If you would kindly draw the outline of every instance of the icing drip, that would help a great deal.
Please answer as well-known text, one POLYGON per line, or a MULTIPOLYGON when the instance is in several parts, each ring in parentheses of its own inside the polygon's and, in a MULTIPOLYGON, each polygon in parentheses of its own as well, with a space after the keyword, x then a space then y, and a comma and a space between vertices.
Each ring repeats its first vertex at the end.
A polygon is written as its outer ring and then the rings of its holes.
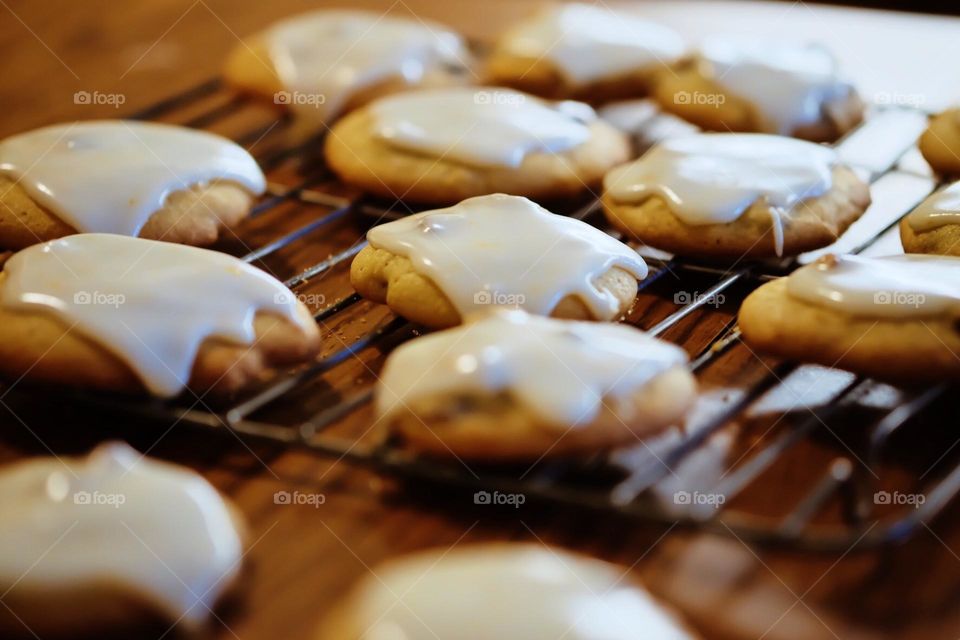
POLYGON ((585 84, 599 79, 612 77, 654 66, 664 66, 677 60, 686 50, 681 36, 671 29, 640 18, 628 12, 615 12, 608 8, 583 4, 566 4, 561 6, 548 8, 508 32, 501 46, 514 55, 534 59, 549 58, 574 84, 585 84))
POLYGON ((748 42, 742 39, 710 38, 702 45, 699 63, 701 73, 710 78, 732 93, 753 103, 766 121, 765 131, 790 136, 800 126, 816 123, 822 119, 824 106, 834 101, 843 99, 852 93, 853 88, 839 77, 836 62, 828 51, 818 45, 801 45, 778 42, 748 42))
POLYGON ((647 268, 641 257, 629 247, 586 223, 552 213, 523 197, 496 194, 468 199, 450 208, 428 211, 375 227, 367 233, 372 246, 409 258, 415 270, 433 281, 448 298, 462 317, 493 305, 518 307, 535 314, 548 315, 566 295, 576 295, 599 320, 612 320, 619 312, 619 302, 610 292, 598 290, 594 282, 613 267, 622 268, 638 279, 646 278, 647 268))
POLYGON ((949 224, 960 224, 960 182, 956 182, 945 189, 931 195, 913 210, 907 217, 908 224, 916 232, 927 232, 949 224))
POLYGON ((214 134, 171 125, 117 120, 105 120, 50 126, 10 137, 0 142, 0 172, 17 181, 34 200, 80 232, 98 232, 137 236, 152 214, 164 207, 167 198, 171 193, 215 181, 235 182, 254 195, 262 194, 266 187, 265 177, 250 154, 237 144, 214 134))
POLYGON ((312 330, 312 320, 299 312, 298 302, 280 282, 263 272, 225 254, 186 246, 107 234, 81 234, 31 247, 14 255, 4 266, 5 279, 0 288, 0 305, 9 309, 37 310, 52 314, 92 339, 128 364, 152 394, 171 397, 181 391, 188 382, 198 349, 205 338, 214 337, 249 346, 255 340, 254 315, 259 311, 277 314, 307 330, 312 330))
POLYGON ((837 160, 836 153, 827 147, 783 137, 760 134, 694 134, 663 141, 634 162, 612 170, 604 179, 604 188, 615 201, 627 203, 640 203, 653 196, 660 196, 675 215, 688 225, 728 224, 734 221, 758 200, 764 199, 771 212, 777 256, 783 251, 783 219, 801 201, 824 194, 832 186, 832 169, 837 160))
POLYGON ((909 254, 905 255, 875 258, 847 255, 837 257, 831 256, 799 269, 788 277, 787 288, 790 295, 807 302, 852 315, 876 318, 896 319, 960 313, 960 258, 909 254))
POLYGON ((428 75, 445 67, 463 67, 470 57, 460 36, 439 24, 382 15, 363 11, 321 10, 294 17, 274 25, 267 33, 267 46, 274 67, 285 89, 293 94, 285 96, 286 103, 301 113, 322 121, 335 118, 358 92, 382 82, 398 80, 412 86, 423 82, 428 75))
POLYGON ((404 150, 462 162, 468 165, 518 167, 529 153, 559 153, 581 145, 592 136, 587 123, 593 121, 597 115, 587 105, 575 102, 549 103, 525 94, 505 89, 477 89, 460 88, 416 91, 382 98, 369 106, 374 120, 374 135, 389 144, 404 150))
POLYGON ((540 546, 517 544, 467 547, 417 554, 377 567, 378 580, 366 579, 354 602, 355 625, 366 631, 364 638, 402 638, 406 640, 434 640, 438 638, 468 638, 476 640, 631 640, 639 637, 660 640, 684 640, 692 637, 670 611, 658 604, 647 591, 622 578, 622 571, 612 565, 540 546), (463 625, 470 620, 468 633, 463 625))
POLYGON ((215 489, 194 471, 145 458, 124 443, 107 443, 82 459, 37 458, 7 466, 0 474, 0 582, 24 591, 45 593, 55 589, 79 589, 108 582, 143 596, 171 619, 197 625, 207 617, 212 606, 237 573, 242 555, 242 540, 229 509, 215 489))
POLYGON ((687 357, 683 349, 651 337, 629 326, 618 324, 564 321, 529 315, 521 311, 499 310, 460 327, 428 335, 401 346, 391 354, 384 368, 377 391, 376 406, 380 416, 389 415, 420 399, 463 394, 486 396, 507 392, 525 407, 559 430, 566 430, 572 425, 587 425, 597 416, 604 401, 622 402, 663 372, 686 363, 687 357))

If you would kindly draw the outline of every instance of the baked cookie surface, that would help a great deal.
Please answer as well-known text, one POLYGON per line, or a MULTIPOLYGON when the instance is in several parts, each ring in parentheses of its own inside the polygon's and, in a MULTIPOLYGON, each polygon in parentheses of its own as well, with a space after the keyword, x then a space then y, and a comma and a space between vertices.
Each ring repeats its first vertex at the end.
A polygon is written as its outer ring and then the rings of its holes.
POLYGON ((239 88, 261 96, 316 122, 329 123, 340 115, 377 97, 419 86, 439 86, 461 82, 470 64, 471 56, 462 38, 450 29, 434 22, 364 11, 342 10, 317 10, 282 20, 238 45, 228 58, 224 72, 228 82, 239 88))
POLYGON ((547 7, 513 27, 498 40, 486 63, 486 79, 487 84, 509 86, 536 95, 553 99, 571 98, 595 103, 648 95, 658 74, 669 66, 677 63, 687 51, 683 39, 672 29, 643 19, 628 11, 616 12, 605 6, 572 3, 547 7))
POLYGON ((234 226, 248 214, 255 198, 266 190, 266 179, 253 158, 245 149, 220 136, 170 125, 117 120, 76 123, 41 128, 0 141, 0 249, 16 249, 77 233, 112 233, 193 245, 206 245, 215 242, 223 229, 234 226))
POLYGON ((666 140, 655 146, 637 161, 614 169, 605 176, 603 202, 608 220, 621 231, 651 246, 677 254, 712 259, 768 258, 793 255, 832 244, 866 209, 870 202, 869 187, 847 168, 839 165, 835 152, 826 147, 784 137, 761 134, 694 134, 666 140))
POLYGON ((654 339, 627 325, 554 320, 501 309, 456 328, 425 336, 399 347, 388 357, 376 391, 376 411, 388 429, 414 450, 426 454, 489 462, 535 460, 545 456, 587 455, 656 434, 680 421, 693 402, 697 383, 686 368, 686 354, 679 347, 654 339))
POLYGON ((960 108, 951 108, 935 116, 930 120, 927 130, 922 134, 918 144, 923 156, 935 172, 941 175, 956 177, 960 177, 960 108))
POLYGON ((8 259, 0 276, 0 375, 6 378, 106 390, 172 396, 188 387, 196 392, 212 391, 217 395, 228 395, 249 386, 275 367, 308 361, 319 348, 319 332, 308 310, 279 281, 233 257, 203 249, 107 234, 83 234, 28 248, 8 259))
POLYGON ((356 640, 363 638, 400 637, 410 640, 465 638, 464 625, 468 623, 470 640, 634 640, 642 629, 642 637, 666 640, 691 640, 696 637, 672 611, 657 602, 644 588, 625 577, 622 568, 593 559, 537 544, 489 543, 425 551, 395 559, 375 568, 373 574, 361 580, 335 609, 317 637, 356 640))
POLYGON ((917 253, 947 255, 960 257, 960 181, 931 195, 900 221, 900 235, 904 250, 908 253, 917 253))
POLYGON ((912 384, 960 379, 960 331, 957 326, 960 319, 960 258, 933 256, 908 255, 873 259, 854 256, 828 256, 785 277, 763 285, 746 298, 740 312, 739 321, 744 339, 752 348, 780 357, 845 369, 884 380, 912 384))
POLYGON ((464 317, 497 306, 515 307, 535 314, 574 319, 612 320, 625 314, 637 296, 637 282, 647 276, 647 266, 634 250, 605 233, 581 221, 553 214, 523 197, 498 194, 468 199, 453 207, 420 213, 370 229, 367 236, 370 244, 359 253, 351 266, 351 282, 358 293, 374 301, 385 303, 397 314, 434 329, 458 325, 464 317))
POLYGON ((548 103, 528 95, 505 89, 449 89, 416 91, 380 99, 340 120, 330 131, 325 144, 326 161, 344 182, 376 195, 390 199, 446 205, 475 196, 500 192, 546 200, 578 196, 598 184, 607 170, 629 158, 631 147, 626 135, 597 118, 592 109, 579 102, 548 103))
POLYGON ((751 42, 713 37, 704 42, 695 60, 683 69, 661 74, 653 92, 662 107, 705 129, 723 132, 749 132, 772 133, 796 137, 816 142, 833 142, 863 120, 864 104, 852 86, 841 78, 832 55, 821 47, 767 41, 751 42))
POLYGON ((125 444, 116 442, 101 445, 84 458, 42 457, 17 462, 0 469, 0 557, 0 577, 6 605, 0 613, 0 626, 5 633, 31 637, 69 637, 122 629, 156 619, 198 631, 218 601, 237 579, 243 555, 245 527, 237 512, 206 480, 190 469, 147 458, 125 444))

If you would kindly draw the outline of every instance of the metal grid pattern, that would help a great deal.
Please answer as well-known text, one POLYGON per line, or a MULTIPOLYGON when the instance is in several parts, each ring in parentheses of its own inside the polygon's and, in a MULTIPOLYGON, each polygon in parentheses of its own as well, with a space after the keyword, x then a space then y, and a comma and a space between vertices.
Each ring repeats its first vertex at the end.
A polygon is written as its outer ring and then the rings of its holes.
MULTIPOLYGON (((197 409, 196 403, 143 401, 80 392, 72 397, 79 403, 132 415, 284 443, 417 480, 466 489, 516 493, 561 504, 618 513, 645 521, 685 525, 735 535, 749 541, 783 544, 807 550, 847 549, 858 540, 860 549, 904 540, 941 511, 960 489, 960 465, 952 466, 919 490, 923 504, 878 515, 872 498, 879 479, 857 472, 858 465, 878 462, 886 453, 895 434, 943 398, 947 385, 909 393, 863 425, 867 438, 863 456, 840 454, 831 460, 816 479, 804 483, 799 500, 777 518, 734 508, 728 504, 802 441, 815 436, 828 420, 845 414, 879 385, 856 376, 827 402, 793 424, 775 432, 710 490, 728 501, 722 508, 664 506, 655 491, 674 469, 697 456, 715 437, 801 367, 795 363, 782 363, 669 443, 644 463, 611 475, 611 458, 604 454, 585 461, 545 461, 523 472, 497 467, 469 470, 456 463, 418 457, 386 439, 367 444, 334 433, 337 422, 368 404, 374 394, 371 386, 343 394, 308 415, 281 422, 262 417, 273 407, 296 404, 292 397, 327 372, 338 369, 366 349, 384 353, 417 331, 401 319, 387 318, 346 346, 302 368, 281 374, 231 406, 197 409), (840 514, 825 524, 817 519, 828 507, 840 514)), ((833 249, 848 252, 878 252, 895 233, 898 220, 936 186, 912 147, 927 117, 916 110, 874 110, 865 123, 836 144, 842 159, 872 183, 875 206, 833 249)), ((242 257, 255 264, 283 249, 310 242, 310 236, 344 220, 368 221, 396 218, 408 212, 405 208, 337 195, 341 189, 314 188, 332 178, 313 155, 306 163, 309 178, 290 188, 271 183, 270 194, 254 209, 254 219, 286 203, 304 203, 329 209, 326 214, 265 243, 242 257)), ((646 330, 655 335, 663 335, 722 294, 748 289, 815 258, 818 252, 794 260, 739 265, 731 270, 657 254, 647 258, 652 274, 638 286, 646 290, 668 273, 709 281, 703 292, 646 330)), ((216 78, 134 114, 134 118, 159 119, 208 130, 250 107, 250 101, 231 94, 216 78)), ((243 145, 252 146, 267 173, 287 162, 299 162, 321 142, 316 139, 292 146, 282 144, 287 123, 272 116, 233 138, 243 145), (258 144, 267 138, 282 141, 272 146, 258 144)), ((297 291, 347 263, 366 244, 359 240, 290 277, 284 284, 297 291)), ((740 331, 732 318, 707 346, 693 356, 690 368, 699 374, 740 344, 740 331)), ((364 303, 356 294, 348 294, 316 311, 315 317, 324 329, 364 303)), ((590 199, 564 213, 603 226, 597 199, 590 199)), ((649 144, 650 131, 664 129, 658 115, 641 123, 635 133, 639 144, 649 144)))

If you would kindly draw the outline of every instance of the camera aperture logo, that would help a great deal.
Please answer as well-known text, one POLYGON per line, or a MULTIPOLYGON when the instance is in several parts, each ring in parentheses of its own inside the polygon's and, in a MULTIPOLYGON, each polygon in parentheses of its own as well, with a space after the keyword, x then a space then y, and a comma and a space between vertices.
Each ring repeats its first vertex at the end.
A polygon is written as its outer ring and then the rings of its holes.
POLYGON ((82 90, 74 93, 73 98, 74 105, 108 105, 118 109, 126 102, 126 96, 121 93, 105 93, 98 91, 88 91, 82 90))
POLYGON ((474 494, 474 504, 478 505, 511 506, 518 508, 526 502, 526 496, 521 493, 504 493, 497 491, 492 492, 484 491, 479 491, 474 494))
POLYGON ((274 504, 279 505, 310 506, 314 508, 318 508, 326 502, 326 496, 322 493, 307 493, 296 490, 292 492, 286 491, 277 491, 274 495, 274 504))
POLYGON ((879 491, 874 494, 874 504, 879 505, 911 506, 917 509, 926 502, 926 496, 922 494, 903 493, 898 491, 889 492, 887 491, 879 491))
POLYGON ((719 493, 704 493, 697 491, 676 491, 673 496, 673 501, 675 505, 690 506, 711 506, 715 508, 720 508, 726 501, 726 496, 719 493))
POLYGON ((90 491, 79 491, 73 494, 73 501, 75 505, 90 506, 110 506, 116 508, 120 508, 126 501, 126 495, 119 493, 106 493, 98 491, 88 492, 90 491))
POLYGON ((126 300, 125 295, 117 293, 111 293, 96 291, 77 291, 72 298, 75 305, 90 306, 110 306, 117 308, 124 304, 126 300))
POLYGON ((324 94, 295 91, 288 91, 282 90, 274 93, 274 103, 278 105, 297 106, 304 106, 318 108, 326 103, 326 98, 324 94))

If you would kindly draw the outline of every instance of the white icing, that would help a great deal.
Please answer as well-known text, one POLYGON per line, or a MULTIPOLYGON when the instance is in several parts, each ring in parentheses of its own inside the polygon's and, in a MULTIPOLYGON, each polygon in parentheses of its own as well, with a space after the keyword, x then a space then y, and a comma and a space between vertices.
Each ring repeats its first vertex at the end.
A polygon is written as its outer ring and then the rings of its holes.
POLYGON ((450 208, 428 211, 375 227, 367 233, 372 246, 409 258, 417 272, 428 277, 450 300, 462 317, 494 305, 518 307, 535 314, 549 315, 562 298, 572 294, 581 299, 597 320, 612 320, 619 312, 620 303, 612 293, 598 289, 593 282, 615 266, 624 269, 638 279, 646 278, 647 268, 642 258, 631 248, 587 223, 551 213, 524 197, 496 194, 468 199, 450 208))
POLYGON ((471 546, 420 553, 390 562, 376 569, 377 579, 365 579, 353 602, 353 620, 363 638, 376 639, 433 640, 437 638, 469 640, 597 640, 680 640, 692 638, 672 612, 662 606, 645 590, 624 577, 622 569, 606 563, 538 545, 518 544, 510 545, 471 546))
POLYGON ((596 118, 595 112, 586 104, 568 101, 552 104, 522 93, 505 89, 484 89, 457 88, 424 90, 394 95, 379 100, 369 105, 373 120, 373 134, 378 138, 401 149, 478 166, 519 167, 528 153, 559 153, 576 147, 587 141, 591 135, 588 123, 596 118))
POLYGON ((895 319, 960 313, 960 258, 941 256, 909 254, 876 258, 848 255, 836 257, 831 256, 797 270, 787 278, 787 289, 790 295, 807 302, 857 316, 895 319))
POLYGON ((376 407, 380 416, 388 416, 412 402, 428 398, 458 394, 486 396, 507 392, 518 402, 560 430, 589 423, 597 416, 604 401, 609 400, 616 406, 665 371, 685 363, 688 357, 679 347, 653 338, 630 326, 619 324, 566 321, 529 315, 521 311, 499 310, 456 328, 428 335, 401 346, 390 355, 383 370, 377 390, 376 407))
POLYGON ((835 59, 826 49, 816 45, 803 45, 770 41, 757 41, 746 38, 735 39, 714 37, 706 39, 701 48, 699 66, 702 73, 732 93, 753 103, 765 120, 764 131, 790 136, 798 127, 822 121, 824 105, 848 96, 852 91, 852 86, 840 79, 835 59))
POLYGON ((412 86, 422 83, 428 75, 444 67, 463 67, 470 56, 460 36, 439 24, 417 19, 408 19, 364 11, 320 10, 287 19, 271 27, 266 34, 269 55, 284 88, 292 94, 286 97, 289 105, 322 121, 335 118, 358 92, 382 82, 398 80, 412 86))
POLYGON ((679 34, 667 27, 641 18, 628 12, 616 12, 606 7, 581 4, 566 4, 547 8, 508 32, 500 45, 513 55, 539 60, 545 57, 555 64, 574 84, 583 84, 656 66, 664 66, 677 60, 685 51, 685 44, 679 34))
POLYGON ((916 232, 924 232, 933 230, 949 224, 960 224, 960 182, 956 182, 948 187, 929 196, 907 216, 907 221, 910 227, 916 232))
POLYGON ((119 120, 104 120, 50 126, 7 138, 0 143, 0 172, 19 182, 31 197, 80 232, 98 232, 137 236, 150 216, 162 208, 171 193, 215 181, 232 181, 256 196, 262 194, 266 186, 265 177, 250 153, 231 141, 210 133, 171 125, 119 120))
POLYGON ((199 345, 210 336, 238 344, 251 345, 255 339, 254 316, 259 311, 277 314, 312 332, 312 320, 299 311, 298 301, 281 283, 265 273, 233 257, 221 253, 187 246, 108 234, 82 234, 34 246, 15 254, 4 266, 5 280, 0 291, 0 305, 9 309, 37 310, 55 315, 68 326, 88 336, 126 362, 154 395, 172 396, 181 391, 188 382, 199 345))
POLYGON ((764 199, 771 209, 777 255, 781 255, 783 246, 783 218, 803 200, 824 194, 832 186, 832 170, 837 160, 836 152, 824 146, 784 137, 761 134, 696 134, 664 140, 632 163, 614 169, 605 176, 604 188, 615 201, 638 204, 652 196, 660 196, 675 215, 688 225, 728 224, 737 219, 756 201, 764 199))
POLYGON ((123 443, 107 443, 81 459, 36 458, 5 467, 0 473, 0 582, 8 588, 43 593, 59 589, 78 589, 106 583, 139 595, 172 619, 196 625, 202 621, 238 572, 242 554, 242 540, 227 504, 207 481, 189 469, 147 459, 123 443))

